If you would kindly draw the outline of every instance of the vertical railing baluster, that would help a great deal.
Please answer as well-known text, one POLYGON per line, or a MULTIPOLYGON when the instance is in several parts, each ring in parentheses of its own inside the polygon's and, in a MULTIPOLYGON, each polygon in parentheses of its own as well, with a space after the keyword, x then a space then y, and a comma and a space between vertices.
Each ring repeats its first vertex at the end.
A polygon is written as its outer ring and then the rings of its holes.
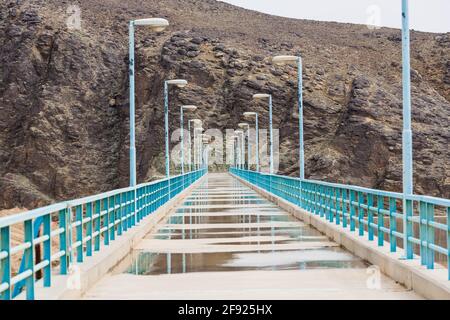
POLYGON ((109 216, 109 225, 110 239, 111 241, 115 240, 115 220, 116 212, 114 196, 110 196, 108 202, 109 200, 110 207, 108 208, 110 208, 108 216, 109 216))
POLYGON ((368 224, 367 222, 368 228, 368 239, 369 241, 373 241, 374 237, 373 222, 374 221, 373 214, 373 209, 372 211, 373 203, 373 195, 370 193, 368 193, 367 196, 367 208, 368 224))
POLYGON ((117 232, 119 236, 123 234, 123 215, 124 217, 123 208, 123 199, 122 197, 123 193, 120 193, 116 195, 116 202, 119 206, 118 212, 118 216, 119 222, 117 228, 117 232))
POLYGON ((448 280, 450 280, 450 207, 447 207, 446 212, 447 210, 447 262, 448 276, 448 280))
POLYGON ((24 237, 25 243, 29 243, 31 246, 24 250, 24 254, 23 259, 25 259, 25 267, 24 271, 31 271, 31 275, 27 277, 25 281, 26 291, 26 300, 34 300, 35 296, 35 283, 34 260, 34 251, 35 247, 33 244, 33 233, 34 235, 33 228, 33 224, 32 220, 26 220, 24 223, 24 237))
POLYGON ((44 268, 43 273, 44 287, 50 287, 51 283, 51 267, 52 263, 51 259, 52 253, 51 254, 52 249, 51 242, 52 237, 51 236, 51 214, 49 213, 43 217, 43 235, 48 237, 48 239, 44 241, 43 246, 43 261, 48 261, 48 265, 44 268))
POLYGON ((411 219, 413 215, 413 206, 414 204, 412 200, 406 199, 405 198, 404 203, 405 207, 404 214, 406 214, 404 221, 406 221, 405 225, 403 227, 404 240, 405 246, 407 248, 404 248, 406 257, 408 259, 412 259, 413 257, 413 244, 409 239, 413 234, 413 223, 411 219))
POLYGON ((101 215, 101 210, 102 212, 101 205, 102 204, 101 200, 97 200, 95 203, 95 213, 96 217, 95 222, 95 230, 97 234, 96 235, 94 241, 94 249, 95 251, 99 251, 100 250, 101 232, 102 225, 101 220, 102 222, 101 215))
POLYGON ((103 222, 102 229, 104 229, 103 235, 104 239, 104 244, 105 246, 109 245, 109 207, 108 198, 104 198, 103 200, 102 198, 102 212, 104 212, 103 218, 102 220, 103 222))
POLYGON ((10 251, 11 247, 10 228, 11 227, 8 226, 0 228, 0 252, 6 252, 7 256, 4 259, 0 260, 0 285, 6 283, 8 286, 8 288, 0 294, 0 298, 3 300, 11 300, 11 256, 10 251))
POLYGON ((427 226, 423 221, 427 221, 427 206, 426 202, 420 201, 419 204, 419 227, 420 249, 420 253, 421 265, 427 265, 427 251, 428 249, 426 244, 427 238, 427 226))
POLYGON ((335 188, 335 201, 336 219, 336 225, 340 225, 341 217, 340 218, 341 210, 341 199, 340 190, 339 188, 335 188))
POLYGON ((93 223, 94 225, 93 216, 93 202, 88 202, 86 205, 86 217, 88 221, 86 225, 86 235, 87 239, 86 244, 86 256, 92 256, 92 252, 93 234, 93 223))
POLYGON ((69 258, 68 235, 68 230, 69 226, 68 221, 68 208, 59 210, 59 218, 58 216, 59 224, 59 228, 63 229, 59 236, 59 250, 64 253, 60 259, 60 274, 66 275, 68 271, 69 258))
POLYGON ((434 222, 434 205, 428 202, 427 207, 427 214, 426 218, 427 224, 427 240, 426 238, 427 244, 427 269, 434 269, 434 256, 435 256, 433 248, 430 246, 434 245, 435 239, 435 233, 434 228, 430 223, 430 222, 434 222))
POLYGON ((355 207, 356 197, 356 193, 354 190, 350 190, 350 201, 349 205, 350 211, 350 229, 351 231, 355 231, 355 218, 356 212, 355 207))
POLYGON ((397 227, 397 223, 395 214, 396 214, 397 207, 396 200, 395 198, 390 197, 389 200, 389 225, 390 235, 389 233, 390 251, 392 252, 396 252, 397 246, 397 238, 394 234, 395 231, 396 233, 397 227))
POLYGON ((384 233, 382 229, 384 226, 384 214, 382 210, 384 210, 384 196, 380 195, 378 195, 377 200, 377 209, 378 207, 377 215, 377 228, 378 246, 383 246, 384 244, 384 233))
POLYGON ((347 194, 348 190, 346 189, 342 189, 342 224, 343 228, 346 228, 347 226, 347 216, 348 212, 347 209, 347 205, 346 201, 348 197, 347 198, 347 194))
POLYGON ((77 255, 77 262, 83 262, 83 226, 82 205, 78 205, 75 207, 76 221, 78 224, 76 227, 76 242, 80 243, 76 249, 77 255))
POLYGON ((358 192, 358 223, 359 235, 362 236, 364 235, 364 226, 363 222, 364 216, 364 210, 361 205, 364 204, 364 195, 362 192, 358 192))

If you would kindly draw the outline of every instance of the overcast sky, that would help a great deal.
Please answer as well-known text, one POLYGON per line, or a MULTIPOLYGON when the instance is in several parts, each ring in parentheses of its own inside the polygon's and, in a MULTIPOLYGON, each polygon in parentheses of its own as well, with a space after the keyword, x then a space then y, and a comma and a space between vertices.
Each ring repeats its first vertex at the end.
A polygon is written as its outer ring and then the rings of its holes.
MULTIPOLYGON (((221 0, 241 7, 275 15, 295 18, 315 20, 344 22, 377 25, 397 28, 401 28, 401 0, 221 0)), ((410 0, 410 18, 411 28, 416 30, 432 32, 450 32, 450 0, 410 0)))

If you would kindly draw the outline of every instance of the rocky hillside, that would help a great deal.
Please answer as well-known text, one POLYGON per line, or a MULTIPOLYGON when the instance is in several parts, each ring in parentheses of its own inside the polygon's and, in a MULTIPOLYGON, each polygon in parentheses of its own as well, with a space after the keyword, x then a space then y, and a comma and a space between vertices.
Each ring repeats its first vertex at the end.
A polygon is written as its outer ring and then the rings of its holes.
MULTIPOLYGON (((289 19, 261 14, 211 0, 70 0, 2 0, 0 6, 0 208, 23 206, 31 208, 58 200, 93 194, 128 184, 128 78, 127 73, 128 33, 127 24, 130 19, 149 17, 166 17, 172 26, 162 33, 154 34, 140 28, 137 34, 137 134, 138 180, 142 182, 162 175, 163 139, 163 79, 178 77, 189 79, 190 85, 184 89, 171 92, 171 106, 196 103, 200 108, 196 115, 206 120, 205 128, 235 128, 242 113, 250 107, 252 94, 261 91, 273 93, 274 99, 274 124, 280 128, 281 173, 297 175, 297 125, 295 68, 272 66, 269 58, 276 54, 300 54, 304 59, 306 171, 307 177, 397 191, 401 190, 401 39, 399 30, 389 29, 370 30, 364 26, 289 19), (81 30, 67 29, 68 6, 74 4, 81 8, 81 30)), ((414 163, 415 192, 450 197, 449 131, 450 119, 450 35, 412 32, 414 163)), ((262 114, 261 126, 266 127, 267 113, 262 105, 251 105, 262 114)), ((178 111, 172 106, 171 129, 178 128, 178 111)))

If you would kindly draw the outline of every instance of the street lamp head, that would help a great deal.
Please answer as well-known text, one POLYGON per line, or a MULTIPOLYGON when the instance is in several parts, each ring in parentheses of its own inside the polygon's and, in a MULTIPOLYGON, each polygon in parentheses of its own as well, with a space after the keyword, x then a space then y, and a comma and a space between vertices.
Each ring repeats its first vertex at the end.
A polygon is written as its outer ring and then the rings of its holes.
POLYGON ((185 87, 188 83, 186 80, 180 79, 175 79, 173 80, 166 80, 167 84, 172 85, 176 85, 176 86, 181 88, 185 87))
POLYGON ((195 111, 197 108, 197 106, 191 105, 186 105, 182 106, 182 109, 188 111, 195 111))
POLYGON ((270 94, 254 94, 253 97, 253 99, 266 99, 270 97, 270 94))
POLYGON ((300 57, 297 56, 281 55, 280 56, 276 56, 272 58, 272 62, 275 64, 286 64, 295 63, 299 61, 300 57))
POLYGON ((188 120, 193 123, 195 124, 193 125, 200 125, 202 124, 202 120, 198 119, 190 119, 192 120, 188 120))
POLYGON ((241 128, 249 127, 249 124, 247 123, 240 123, 237 125, 241 128))
POLYGON ((244 117, 250 117, 255 116, 258 114, 255 112, 245 112, 243 113, 244 117))
POLYGON ((139 26, 146 26, 150 27, 153 31, 158 32, 160 32, 164 30, 169 26, 169 22, 165 19, 161 18, 149 18, 147 19, 139 19, 134 21, 134 25, 139 26))

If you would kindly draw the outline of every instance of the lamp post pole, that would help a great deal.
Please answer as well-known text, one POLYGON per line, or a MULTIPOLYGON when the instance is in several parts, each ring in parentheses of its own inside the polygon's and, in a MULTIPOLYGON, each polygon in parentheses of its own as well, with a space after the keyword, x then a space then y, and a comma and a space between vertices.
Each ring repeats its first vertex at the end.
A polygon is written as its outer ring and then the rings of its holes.
POLYGON ((407 259, 413 259, 413 249, 411 244, 408 239, 412 232, 411 224, 408 222, 408 218, 412 213, 412 203, 410 200, 406 200, 406 196, 413 194, 413 162, 411 119, 411 90, 410 67, 410 42, 409 19, 409 0, 402 0, 402 65, 403 109, 403 130, 402 137, 403 179, 403 211, 404 245, 405 255, 407 259))
POLYGON ((280 64, 295 63, 297 67, 298 88, 298 92, 297 96, 298 100, 299 134, 299 175, 301 180, 304 180, 305 176, 304 153, 304 144, 303 121, 303 77, 302 58, 299 56, 276 56, 271 60, 276 64, 280 64))
POLYGON ((255 113, 255 137, 256 151, 255 149, 256 155, 256 171, 259 172, 259 136, 258 113, 255 113))
POLYGON ((136 186, 136 159, 135 136, 135 61, 135 30, 134 21, 130 21, 129 24, 129 73, 130 89, 129 91, 130 97, 129 96, 130 129, 130 186, 136 186))
POLYGON ((184 175, 184 128, 183 111, 184 109, 182 105, 180 108, 180 123, 181 133, 180 131, 181 139, 181 174, 184 175))
POLYGON ((247 132, 247 170, 250 170, 250 156, 251 152, 250 133, 250 125, 247 123, 239 123, 238 126, 242 128, 246 128, 247 132))
POLYGON ((269 123, 270 139, 269 143, 270 147, 270 174, 274 173, 273 152, 273 140, 272 111, 272 95, 270 94, 255 94, 254 96, 253 94, 253 99, 268 99, 269 101, 269 123))
POLYGON ((273 153, 273 128, 272 124, 273 120, 272 113, 272 95, 269 95, 269 117, 270 135, 270 174, 273 174, 274 172, 273 153))
MULTIPOLYGON (((181 134, 180 132, 181 140, 181 173, 183 176, 184 172, 184 165, 185 167, 184 158, 184 152, 185 148, 184 137, 184 110, 189 111, 194 111, 198 108, 197 107, 192 105, 188 105, 184 106, 180 106, 180 122, 181 134)), ((189 128, 189 124, 188 122, 188 126, 189 128)), ((190 128, 189 131, 190 133, 190 128)))
MULTIPOLYGON (((201 120, 199 119, 190 119, 192 120, 188 120, 188 124, 189 140, 189 156, 188 158, 190 171, 192 171, 192 166, 193 168, 192 161, 192 145, 191 126, 191 122, 194 123, 194 130, 196 129, 195 124, 201 123, 201 120)), ((195 149, 195 132, 194 134, 194 151, 195 149)), ((194 153, 194 157, 195 159, 195 155, 194 153)))
POLYGON ((302 61, 301 57, 298 57, 298 95, 298 102, 299 124, 299 155, 300 179, 303 180, 305 179, 305 175, 304 154, 304 143, 303 120, 303 82, 302 77, 303 79, 302 61))

